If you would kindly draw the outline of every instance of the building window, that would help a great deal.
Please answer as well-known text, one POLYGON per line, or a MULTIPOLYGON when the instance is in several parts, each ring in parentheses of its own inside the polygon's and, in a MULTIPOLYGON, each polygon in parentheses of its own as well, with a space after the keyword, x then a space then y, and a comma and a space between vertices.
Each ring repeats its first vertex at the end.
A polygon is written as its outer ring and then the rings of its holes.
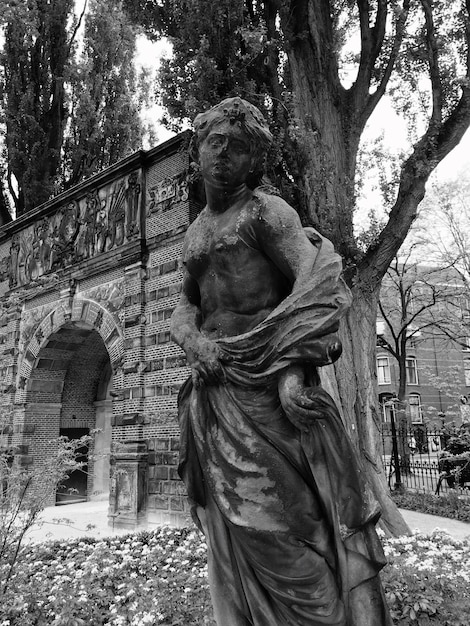
POLYGON ((165 331, 157 334, 157 344, 160 344, 167 343, 171 340, 171 336, 169 331, 165 331))
POLYGON ((406 375, 407 383, 409 384, 418 385, 418 376, 417 363, 415 357, 410 357, 406 359, 406 375))
POLYGON ((377 359, 377 370, 378 384, 389 384, 391 381, 390 369, 389 358, 388 356, 378 356, 377 359))
POLYGON ((411 422, 415 424, 417 423, 422 424, 423 422, 422 410, 420 396, 417 394, 410 394, 409 399, 409 406, 410 412, 411 422))
POLYGON ((379 401, 381 406, 382 412, 382 418, 384 423, 390 423, 392 420, 392 411, 394 410, 393 403, 393 395, 389 393, 379 394, 379 401))
POLYGON ((418 340, 421 336, 421 331, 415 326, 411 324, 407 327, 406 335, 409 343, 410 348, 416 348, 418 341, 418 340))
POLYGON ((470 317, 470 299, 466 297, 461 297, 461 301, 460 305, 461 309, 461 316, 463 321, 468 321, 470 317))
POLYGON ((465 358, 464 361, 464 368, 465 384, 466 386, 470 386, 470 358, 465 358))

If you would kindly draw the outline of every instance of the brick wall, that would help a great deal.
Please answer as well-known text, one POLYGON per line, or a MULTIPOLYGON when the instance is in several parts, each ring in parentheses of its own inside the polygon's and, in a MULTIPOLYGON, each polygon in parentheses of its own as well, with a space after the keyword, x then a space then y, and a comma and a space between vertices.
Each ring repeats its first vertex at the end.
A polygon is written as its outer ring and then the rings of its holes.
MULTIPOLYGON (((188 157, 178 138, 145 154, 140 153, 72 190, 69 195, 46 204, 19 221, 0 230, 0 305, 8 308, 8 315, 0 315, 0 375, 11 388, 5 398, 15 405, 10 427, 0 436, 19 446, 18 459, 38 470, 46 457, 56 452, 53 441, 63 428, 79 427, 93 429, 96 424, 96 408, 103 371, 107 368, 112 377, 107 404, 111 424, 110 435, 118 459, 122 457, 126 470, 139 472, 129 483, 145 487, 146 493, 132 500, 135 511, 126 513, 127 519, 136 523, 144 517, 152 521, 178 524, 187 522, 187 508, 183 486, 177 475, 179 432, 177 417, 177 393, 189 373, 182 350, 171 342, 169 334, 170 316, 179 299, 182 277, 180 257, 184 232, 199 209, 187 181, 188 157), (113 180, 124 181, 137 167, 141 186, 139 235, 118 247, 65 266, 40 285, 23 285, 12 289, 5 269, 12 239, 21 235, 21 228, 33 234, 39 220, 55 220, 66 203, 82 206, 84 196, 93 193, 106 197, 98 190, 112 188, 113 180), (121 452, 133 448, 140 441, 138 454, 121 452)), ((115 515, 118 498, 112 488, 110 505, 115 515)), ((89 495, 93 490, 93 465, 90 461, 89 495)))
POLYGON ((179 437, 156 437, 149 441, 149 448, 148 515, 152 522, 176 525, 181 525, 189 523, 189 516, 185 488, 178 475, 177 468, 179 453, 179 437))

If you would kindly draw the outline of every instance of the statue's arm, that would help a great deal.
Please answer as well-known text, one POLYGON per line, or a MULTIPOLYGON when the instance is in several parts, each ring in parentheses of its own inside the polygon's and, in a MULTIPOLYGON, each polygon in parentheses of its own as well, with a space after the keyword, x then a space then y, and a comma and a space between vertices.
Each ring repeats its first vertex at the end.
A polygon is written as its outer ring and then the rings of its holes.
POLYGON ((197 387, 203 382, 210 384, 223 379, 224 375, 221 361, 225 358, 218 344, 204 336, 201 332, 202 315, 200 307, 200 296, 198 284, 185 269, 183 273, 183 279, 181 297, 171 317, 170 330, 172 338, 185 352, 188 363, 191 367, 193 384, 197 387))
POLYGON ((324 418, 327 414, 327 409, 334 408, 334 403, 332 399, 324 389, 320 386, 319 381, 314 386, 306 383, 305 376, 305 371, 303 365, 292 365, 281 373, 278 383, 280 401, 286 415, 291 422, 301 431, 308 431, 310 425, 312 420, 324 418))
POLYGON ((280 400, 285 413, 291 422, 300 430, 304 431, 308 430, 308 423, 311 419, 308 408, 303 406, 305 399, 305 377, 303 365, 293 365, 281 372, 278 383, 278 387, 280 400))
POLYGON ((294 289, 296 284, 305 280, 311 273, 313 264, 318 253, 318 247, 309 240, 301 224, 299 216, 293 208, 280 198, 275 196, 268 196, 263 205, 257 224, 257 239, 262 250, 287 278, 294 289))
MULTIPOLYGON (((310 277, 319 248, 308 239, 297 214, 289 205, 280 199, 271 197, 264 207, 258 223, 259 232, 258 237, 263 250, 291 282, 292 289, 310 277)), ((329 397, 318 384, 314 386, 307 382, 305 374, 314 367, 335 361, 341 352, 341 344, 334 333, 336 327, 331 329, 331 333, 318 339, 318 343, 311 348, 311 353, 305 353, 305 363, 293 364, 280 374, 278 384, 280 401, 288 418, 299 430, 307 430, 312 419, 324 417, 325 407, 330 401, 329 397)), ((329 241, 319 237, 319 242, 323 241, 322 245, 331 245, 329 241)))
POLYGON ((190 362, 196 351, 197 344, 199 339, 202 316, 199 304, 199 291, 197 283, 190 276, 184 268, 183 273, 182 289, 180 299, 172 315, 170 322, 170 330, 172 338, 184 351, 190 362))

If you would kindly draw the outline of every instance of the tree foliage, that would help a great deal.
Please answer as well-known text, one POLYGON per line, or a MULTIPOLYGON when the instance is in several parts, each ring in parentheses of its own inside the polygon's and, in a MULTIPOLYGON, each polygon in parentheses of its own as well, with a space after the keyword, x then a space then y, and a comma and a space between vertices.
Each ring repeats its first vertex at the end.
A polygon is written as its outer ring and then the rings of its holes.
POLYGON ((73 0, 63 1, 54 0, 50 2, 3 3, 6 7, 5 39, 2 56, 3 76, 3 88, 2 93, 5 113, 6 143, 8 158, 8 182, 18 213, 39 204, 48 198, 53 187, 55 174, 59 168, 60 152, 66 120, 66 105, 65 82, 68 76, 70 55, 73 42, 68 36, 67 25, 73 14, 73 0), (17 184, 17 191, 13 183, 13 176, 17 184))
POLYGON ((128 153, 140 148, 143 129, 139 114, 140 104, 147 99, 147 81, 138 76, 134 60, 136 52, 136 32, 127 19, 119 3, 105 3, 99 0, 91 0, 90 9, 85 22, 83 49, 74 67, 70 82, 70 117, 68 133, 64 143, 63 177, 65 187, 70 186, 117 161, 128 153))
POLYGON ((4 41, 0 57, 1 75, 1 103, 6 133, 7 185, 18 215, 42 203, 59 191, 122 157, 139 146, 142 130, 138 115, 139 104, 138 91, 139 83, 133 64, 136 30, 129 24, 118 0, 107 2, 91 0, 79 18, 74 14, 75 4, 74 0, 30 0, 24 3, 2 0, 0 4, 1 23, 3 27, 4 41), (85 33, 82 41, 79 36, 85 20, 85 33))

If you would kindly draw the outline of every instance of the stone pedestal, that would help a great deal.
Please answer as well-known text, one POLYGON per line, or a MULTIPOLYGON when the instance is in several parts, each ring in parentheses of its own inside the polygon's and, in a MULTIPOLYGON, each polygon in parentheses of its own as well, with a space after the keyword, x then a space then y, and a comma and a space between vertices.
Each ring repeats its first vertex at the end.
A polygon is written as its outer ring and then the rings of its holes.
POLYGON ((108 517, 109 525, 133 528, 146 521, 147 472, 148 460, 147 441, 127 441, 119 444, 119 448, 113 455, 111 460, 112 466, 112 474, 110 494, 110 504, 108 517))

